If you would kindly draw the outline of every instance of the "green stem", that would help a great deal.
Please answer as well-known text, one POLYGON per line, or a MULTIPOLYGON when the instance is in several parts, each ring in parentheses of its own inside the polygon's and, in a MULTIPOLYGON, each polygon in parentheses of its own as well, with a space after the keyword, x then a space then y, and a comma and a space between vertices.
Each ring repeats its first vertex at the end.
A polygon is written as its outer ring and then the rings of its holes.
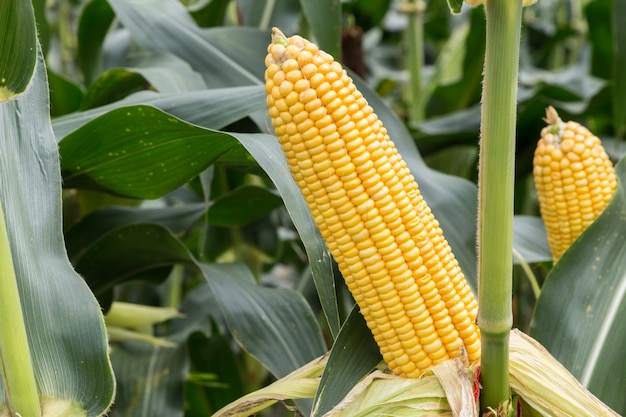
POLYGON ((23 417, 39 417, 41 412, 36 382, 26 331, 24 319, 10 245, 2 206, 0 203, 0 324, 0 362, 2 373, 2 377, 8 400, 8 404, 13 415, 19 415, 23 417))
POLYGON ((410 79, 410 85, 407 91, 408 117, 409 123, 416 123, 420 121, 424 118, 424 110, 422 101, 420 97, 422 90, 422 69, 424 64, 423 25, 423 14, 425 6, 423 0, 410 0, 403 5, 403 11, 408 15, 409 21, 407 32, 407 53, 408 67, 410 79))
POLYGON ((481 370, 483 390, 481 407, 495 409, 509 398, 508 361, 508 340, 512 322, 512 248, 515 136, 517 85, 522 4, 521 0, 486 0, 486 46, 483 88, 479 177, 479 225, 478 229, 479 273, 479 314, 478 319, 482 339, 481 370))

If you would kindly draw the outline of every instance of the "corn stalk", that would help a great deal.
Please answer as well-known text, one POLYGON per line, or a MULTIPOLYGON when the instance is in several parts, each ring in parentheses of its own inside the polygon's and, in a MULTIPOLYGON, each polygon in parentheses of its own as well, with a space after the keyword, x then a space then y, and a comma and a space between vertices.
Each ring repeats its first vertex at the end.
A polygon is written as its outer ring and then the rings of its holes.
POLYGON ((508 375, 509 355, 509 332, 512 325, 512 253, 514 166, 517 83, 521 26, 522 0, 486 0, 486 49, 483 86, 479 178, 479 222, 478 229, 479 315, 478 319, 482 340, 481 370, 483 387, 482 408, 495 410, 509 399, 509 379, 508 375))

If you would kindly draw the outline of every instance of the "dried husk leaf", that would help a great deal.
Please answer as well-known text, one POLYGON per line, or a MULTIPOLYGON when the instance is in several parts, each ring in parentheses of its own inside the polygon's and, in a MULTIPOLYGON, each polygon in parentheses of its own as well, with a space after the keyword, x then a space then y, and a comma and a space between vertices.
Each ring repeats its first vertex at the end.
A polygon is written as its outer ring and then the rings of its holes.
POLYGON ((328 354, 312 361, 288 375, 273 383, 261 389, 246 395, 231 403, 216 412, 212 417, 245 417, 255 414, 279 401, 304 398, 314 398, 319 383, 320 377, 326 365, 328 358, 328 354))
POLYGON ((529 405, 543 416, 566 417, 584 417, 619 416, 580 384, 541 344, 529 336, 514 328, 510 335, 510 360, 509 371, 511 388, 517 394, 529 405))

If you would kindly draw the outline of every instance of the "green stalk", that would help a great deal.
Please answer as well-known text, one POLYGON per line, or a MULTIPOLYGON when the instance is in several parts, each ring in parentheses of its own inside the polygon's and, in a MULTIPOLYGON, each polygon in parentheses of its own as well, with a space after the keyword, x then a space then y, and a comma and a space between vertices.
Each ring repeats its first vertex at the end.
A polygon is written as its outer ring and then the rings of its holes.
POLYGON ((486 0, 486 49, 483 88, 479 177, 479 223, 478 227, 479 275, 479 311, 478 322, 481 330, 482 348, 481 372, 483 389, 481 408, 497 410, 499 405, 509 400, 508 360, 508 338, 512 323, 512 250, 514 171, 516 103, 522 4, 521 0, 486 0))
POLYGON ((0 203, 0 324, 0 362, 2 373, 2 378, 6 391, 11 412, 22 417, 39 417, 41 413, 39 398, 26 331, 17 283, 3 209, 0 203))
POLYGON ((407 113, 409 123, 412 124, 419 122, 424 118, 424 110, 422 101, 420 97, 422 90, 422 69, 424 64, 423 25, 423 14, 425 6, 423 0, 410 0, 404 4, 402 10, 407 14, 409 22, 407 30, 407 55, 410 84, 407 93, 407 102, 408 106, 407 113))

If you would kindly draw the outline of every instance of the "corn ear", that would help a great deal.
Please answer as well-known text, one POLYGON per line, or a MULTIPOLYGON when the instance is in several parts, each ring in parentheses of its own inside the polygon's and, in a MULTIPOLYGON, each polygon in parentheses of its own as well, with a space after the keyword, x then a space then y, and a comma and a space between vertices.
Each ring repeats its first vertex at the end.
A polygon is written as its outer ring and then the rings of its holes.
POLYGON ((546 229, 549 243, 555 263, 580 234, 598 217, 614 196, 617 188, 617 178, 613 165, 599 139, 583 126, 573 121, 563 122, 553 107, 548 107, 545 120, 549 125, 542 130, 535 152, 533 162, 533 172, 541 213, 546 229))
POLYGON ((420 192, 418 186, 381 122, 340 64, 314 44, 298 36, 288 38, 275 27, 266 59, 266 87, 269 115, 293 177, 302 192, 317 225, 377 343, 384 359, 395 374, 417 378, 430 367, 448 359, 466 355, 472 363, 480 359, 480 333, 476 323, 477 303, 438 224, 420 192))

